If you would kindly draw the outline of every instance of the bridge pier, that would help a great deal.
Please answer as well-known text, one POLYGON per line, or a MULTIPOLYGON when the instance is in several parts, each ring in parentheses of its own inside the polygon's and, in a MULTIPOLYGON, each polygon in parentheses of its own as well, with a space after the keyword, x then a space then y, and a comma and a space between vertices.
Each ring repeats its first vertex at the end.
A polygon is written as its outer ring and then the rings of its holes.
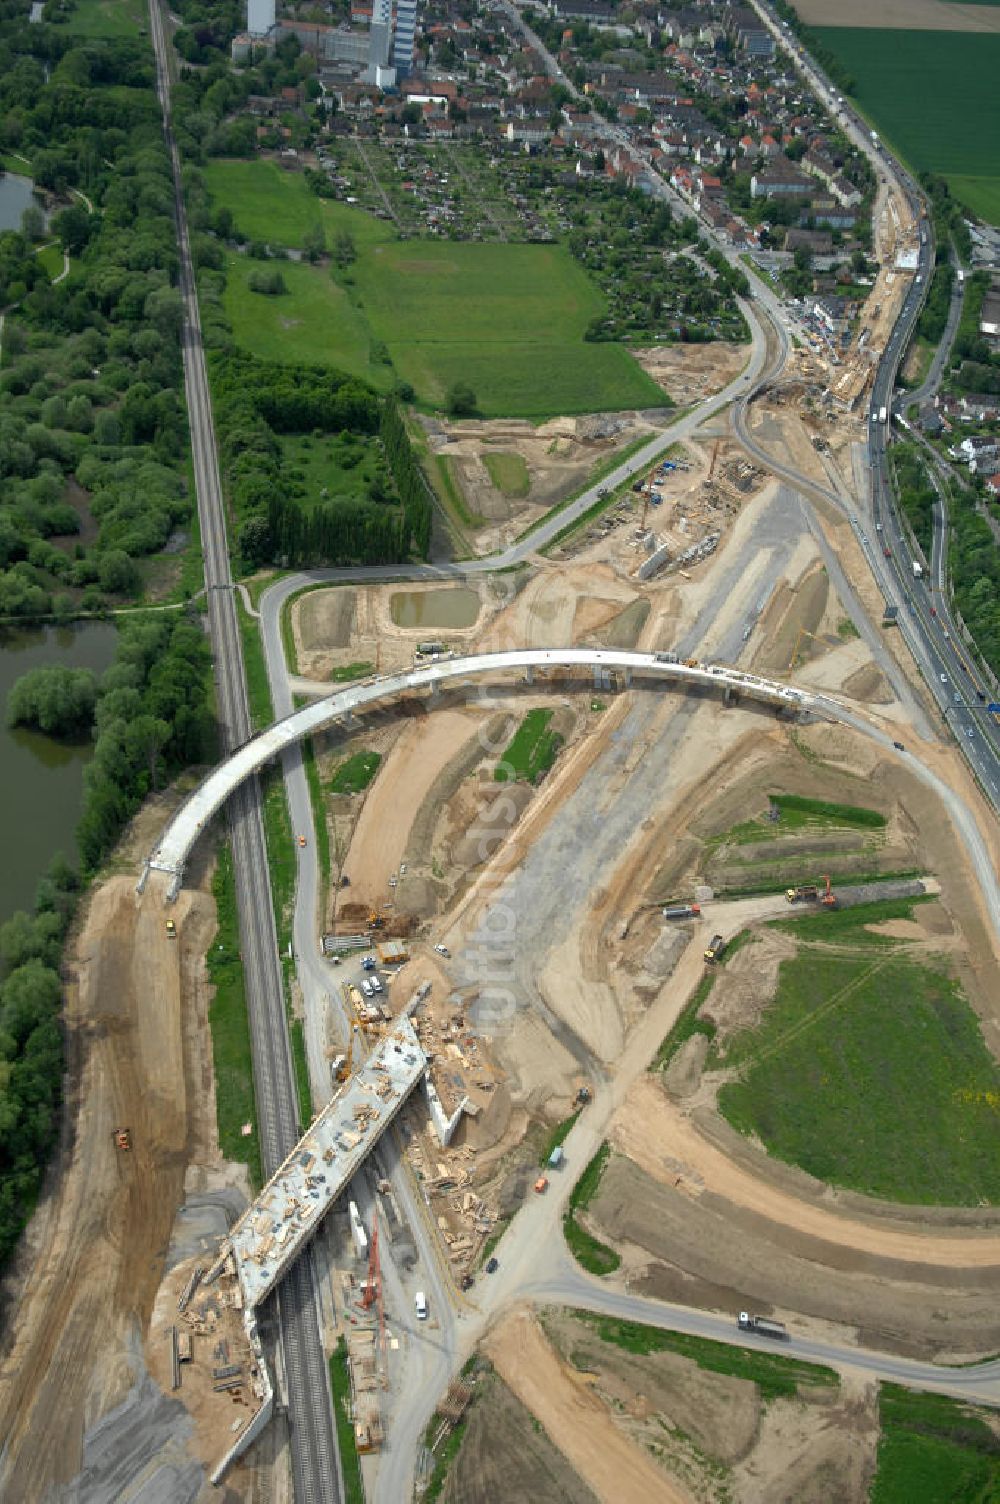
POLYGON ((735 693, 732 687, 727 685, 724 691, 723 704, 728 707, 734 703, 735 699, 735 693))
POLYGON ((534 684, 534 667, 530 664, 525 670, 525 683, 529 685, 529 686, 534 684))

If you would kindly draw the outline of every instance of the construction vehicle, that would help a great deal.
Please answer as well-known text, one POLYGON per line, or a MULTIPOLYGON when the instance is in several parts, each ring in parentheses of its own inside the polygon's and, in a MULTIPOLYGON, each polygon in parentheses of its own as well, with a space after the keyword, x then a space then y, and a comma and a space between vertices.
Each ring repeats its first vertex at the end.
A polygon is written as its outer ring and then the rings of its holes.
POLYGON ((166 933, 169 938, 175 939, 177 935, 176 924, 171 918, 166 921, 166 933))
POLYGON ((582 1106, 589 1104, 592 1099, 592 1094, 589 1088, 584 1085, 578 1089, 575 1100, 576 1104, 582 1106))
POLYGON ((338 1057, 334 1063, 334 1075, 337 1082, 342 1083, 351 1077, 353 1066, 354 1036, 354 1024, 350 1026, 348 1046, 346 1054, 338 1057))
POLYGON ((534 1192, 537 1194, 542 1194, 547 1190, 549 1182, 545 1175, 540 1175, 534 1183, 534 1192))
POLYGON ((669 920, 699 917, 700 913, 700 906, 696 904, 684 904, 682 905, 674 905, 663 908, 662 917, 669 920))
POLYGON ((830 909, 834 909, 838 907, 839 902, 831 887, 831 883, 829 875, 824 876, 825 886, 825 891, 820 901, 822 905, 830 909))
POLYGON ((385 924, 385 916, 381 911, 372 909, 369 913, 367 922, 368 928, 372 930, 383 928, 385 924))
POLYGON ((749 1314, 745 1312, 740 1312, 738 1318, 738 1325, 740 1330, 750 1332, 777 1340, 790 1341, 790 1335, 787 1329, 782 1323, 766 1318, 749 1314))
POLYGON ((923 566, 916 560, 912 560, 912 568, 913 578, 920 580, 923 576, 923 566))
POLYGON ((704 958, 707 963, 714 963, 718 961, 724 952, 725 944, 723 937, 717 933, 712 938, 704 952, 704 958))
POLYGON ((128 1152, 132 1150, 131 1130, 127 1127, 120 1127, 113 1130, 116 1147, 121 1151, 128 1152))
POLYGON ((817 884, 805 884, 786 889, 786 899, 791 904, 809 901, 816 901, 819 895, 817 884))

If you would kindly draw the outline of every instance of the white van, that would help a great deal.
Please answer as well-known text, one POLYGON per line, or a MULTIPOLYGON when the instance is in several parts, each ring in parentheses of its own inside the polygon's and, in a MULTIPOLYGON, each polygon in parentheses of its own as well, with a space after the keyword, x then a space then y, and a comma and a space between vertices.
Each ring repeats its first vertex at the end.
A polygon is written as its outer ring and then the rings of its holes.
POLYGON ((415 1306, 416 1314, 419 1320, 423 1320, 427 1319, 428 1313, 428 1305, 425 1293, 421 1291, 417 1291, 415 1297, 415 1306))
POLYGON ((364 995, 369 998, 373 995, 373 989, 371 980, 367 978, 363 978, 361 981, 361 988, 364 995))

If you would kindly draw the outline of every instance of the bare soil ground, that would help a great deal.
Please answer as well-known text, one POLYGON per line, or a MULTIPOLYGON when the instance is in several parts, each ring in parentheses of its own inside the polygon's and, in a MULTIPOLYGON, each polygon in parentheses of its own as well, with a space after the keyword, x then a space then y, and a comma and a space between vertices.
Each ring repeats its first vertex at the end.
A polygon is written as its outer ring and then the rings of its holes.
POLYGON ((568 1311, 544 1311, 544 1329, 564 1358, 587 1377, 621 1429, 659 1457, 695 1499, 710 1501, 734 1500, 734 1504, 770 1504, 774 1501, 866 1500, 874 1471, 878 1424, 874 1389, 846 1382, 839 1390, 813 1390, 800 1399, 779 1399, 763 1404, 754 1382, 701 1369, 695 1361, 668 1351, 638 1355, 601 1340, 591 1325, 568 1311))
POLYGON ((647 1504, 654 1499, 664 1504, 687 1504, 691 1496, 619 1429, 584 1377, 560 1360, 532 1313, 516 1312, 502 1319, 485 1340, 485 1351, 508 1386, 537 1420, 580 1477, 586 1479, 596 1496, 606 1504, 647 1504))
POLYGON ((747 363, 748 346, 723 342, 715 342, 700 345, 683 344, 655 346, 635 349, 633 354, 638 363, 669 392, 678 406, 692 405, 720 390, 737 375, 747 363))
POLYGON ((839 0, 835 10, 831 10, 828 0, 795 0, 795 10, 807 25, 980 32, 995 32, 1000 30, 1000 11, 987 4, 961 4, 946 0, 875 0, 870 5, 864 0, 839 0))
POLYGON ((950 1236, 936 1230, 923 1214, 882 1218, 874 1225, 836 1211, 837 1193, 826 1192, 822 1206, 779 1186, 771 1164, 763 1154, 747 1153, 752 1164, 740 1164, 706 1137, 681 1105, 672 1101, 658 1079, 649 1075, 636 1081, 611 1125, 611 1142, 653 1178, 673 1187, 679 1174, 700 1195, 708 1191, 775 1223, 823 1241, 887 1259, 966 1270, 993 1270, 1000 1279, 1000 1216, 984 1217, 984 1228, 992 1220, 998 1224, 992 1231, 968 1232, 950 1236))
MULTIPOLYGON (((81 1466, 84 1429, 125 1397, 138 1375, 129 1353, 149 1321, 192 1147, 205 1147, 215 1128, 211 1070, 195 1046, 205 1044, 185 1014, 193 997, 203 1020, 207 992, 202 960, 214 923, 214 907, 204 891, 185 889, 174 910, 180 938, 166 937, 162 894, 153 880, 142 899, 135 897, 134 876, 113 878, 93 890, 68 958, 65 1016, 69 1042, 71 1139, 52 1194, 40 1209, 32 1235, 33 1261, 4 1358, 0 1391, 0 1428, 7 1439, 1 1491, 10 1499, 34 1500, 74 1478, 81 1466), (131 1130, 132 1152, 117 1150, 112 1131, 123 1125, 131 1130)), ((153 812, 154 823, 163 818, 163 805, 153 812)))
POLYGON ((457 1458, 449 1469, 441 1497, 444 1504, 496 1504, 497 1499, 530 1500, 537 1504, 596 1504, 596 1497, 528 1411, 494 1372, 476 1375, 475 1397, 457 1458))
POLYGON ((549 509, 587 484, 597 465, 607 462, 617 450, 657 431, 648 414, 636 412, 553 419, 536 427, 526 420, 478 420, 455 424, 442 420, 424 420, 431 450, 446 463, 451 479, 458 488, 473 522, 467 531, 476 552, 483 553, 513 541, 549 509), (506 493, 495 485, 486 463, 487 456, 506 453, 522 458, 528 477, 528 492, 523 497, 506 493))

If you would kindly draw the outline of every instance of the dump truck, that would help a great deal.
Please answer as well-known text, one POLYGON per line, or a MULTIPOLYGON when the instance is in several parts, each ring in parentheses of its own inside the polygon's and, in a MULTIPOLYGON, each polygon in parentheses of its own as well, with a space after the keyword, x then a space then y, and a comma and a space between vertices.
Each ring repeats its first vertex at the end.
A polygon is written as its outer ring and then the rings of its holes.
POLYGON ((696 904, 684 904, 665 907, 662 911, 662 918, 670 920, 692 918, 700 916, 700 906, 696 904))
POLYGON ((545 1175, 540 1175, 534 1183, 534 1190, 536 1194, 543 1194, 547 1189, 549 1184, 548 1179, 545 1175))
POLYGON ((175 920, 169 919, 166 922, 166 933, 169 938, 176 938, 177 933, 175 920))
POLYGON ((777 1340, 790 1340, 790 1335, 787 1329, 782 1323, 763 1317, 750 1314, 746 1312, 740 1312, 738 1318, 738 1325, 741 1330, 777 1340))
POLYGON ((786 890, 786 899, 791 904, 809 901, 816 901, 818 897, 818 888, 816 884, 804 884, 786 890))
POLYGON ((720 959, 725 947, 725 943, 722 935, 716 934, 712 938, 704 952, 704 960, 709 963, 714 963, 720 959))

